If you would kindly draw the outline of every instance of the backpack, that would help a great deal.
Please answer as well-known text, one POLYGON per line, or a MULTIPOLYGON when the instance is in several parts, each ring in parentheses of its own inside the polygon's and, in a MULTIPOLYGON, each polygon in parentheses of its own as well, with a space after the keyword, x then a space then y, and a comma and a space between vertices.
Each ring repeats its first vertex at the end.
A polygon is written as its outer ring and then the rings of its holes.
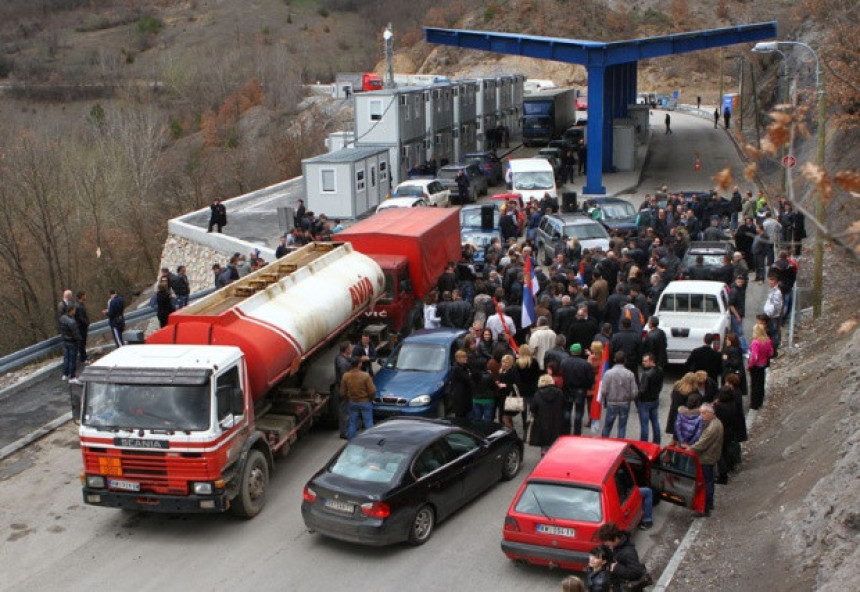
POLYGON ((622 318, 630 319, 631 323, 631 327, 634 332, 641 334, 645 321, 644 317, 639 309, 632 303, 624 304, 622 311, 622 318))

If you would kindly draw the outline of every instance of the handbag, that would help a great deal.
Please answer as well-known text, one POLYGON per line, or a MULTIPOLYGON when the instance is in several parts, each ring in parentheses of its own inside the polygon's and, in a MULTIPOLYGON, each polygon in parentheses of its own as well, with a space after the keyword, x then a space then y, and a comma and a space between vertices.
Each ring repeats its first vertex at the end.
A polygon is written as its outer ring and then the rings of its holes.
POLYGON ((642 592, 645 588, 654 584, 652 576, 647 571, 643 576, 636 580, 623 582, 622 589, 626 592, 642 592))
POLYGON ((506 397, 504 403, 504 412, 516 414, 524 412, 524 400, 521 395, 517 386, 513 384, 513 394, 506 397))

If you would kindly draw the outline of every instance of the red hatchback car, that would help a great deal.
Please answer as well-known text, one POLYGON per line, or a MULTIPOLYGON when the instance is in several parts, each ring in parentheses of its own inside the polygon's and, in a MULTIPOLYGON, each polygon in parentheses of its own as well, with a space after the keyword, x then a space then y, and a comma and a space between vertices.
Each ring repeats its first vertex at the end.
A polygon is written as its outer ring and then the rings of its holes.
POLYGON ((523 483, 509 507, 505 521, 501 546, 504 553, 512 560, 582 572, 587 566, 589 552, 597 543, 593 536, 604 523, 613 522, 622 530, 636 529, 643 516, 643 499, 638 487, 649 487, 653 490, 655 503, 658 498, 699 511, 704 511, 704 481, 701 467, 694 453, 675 447, 662 448, 649 442, 566 436, 560 437, 523 483))

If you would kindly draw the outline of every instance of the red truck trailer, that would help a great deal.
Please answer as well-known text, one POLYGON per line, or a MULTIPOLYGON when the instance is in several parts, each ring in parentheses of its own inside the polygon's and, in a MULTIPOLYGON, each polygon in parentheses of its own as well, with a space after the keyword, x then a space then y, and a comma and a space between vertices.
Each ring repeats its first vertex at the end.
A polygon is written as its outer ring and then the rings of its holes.
POLYGON ((383 210, 337 234, 337 240, 350 242, 356 250, 374 259, 382 268, 385 275, 385 289, 383 295, 365 314, 366 319, 382 325, 393 334, 406 334, 416 327, 423 311, 423 299, 434 287, 449 262, 458 262, 461 256, 459 210, 429 207, 395 208, 383 210))

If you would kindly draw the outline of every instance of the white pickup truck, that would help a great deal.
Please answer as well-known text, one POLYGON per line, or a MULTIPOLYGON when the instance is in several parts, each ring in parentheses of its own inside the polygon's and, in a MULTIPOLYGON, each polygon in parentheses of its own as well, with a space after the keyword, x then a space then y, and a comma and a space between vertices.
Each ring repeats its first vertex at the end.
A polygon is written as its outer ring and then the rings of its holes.
POLYGON ((713 344, 714 349, 720 350, 725 342, 725 337, 731 326, 727 287, 723 282, 711 281, 671 281, 661 295, 655 313, 660 321, 660 327, 665 331, 668 343, 667 350, 669 364, 683 364, 693 349, 703 345, 705 334, 711 333, 717 336, 713 344))

